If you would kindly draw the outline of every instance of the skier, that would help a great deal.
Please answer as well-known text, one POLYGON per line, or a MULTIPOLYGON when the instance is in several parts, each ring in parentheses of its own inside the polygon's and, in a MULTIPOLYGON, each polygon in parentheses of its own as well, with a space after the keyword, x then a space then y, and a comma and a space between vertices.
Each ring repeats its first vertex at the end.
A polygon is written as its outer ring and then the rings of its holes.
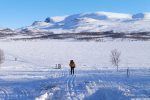
POLYGON ((74 73, 75 64, 73 60, 70 60, 70 64, 69 65, 71 69, 71 75, 75 74, 74 73))

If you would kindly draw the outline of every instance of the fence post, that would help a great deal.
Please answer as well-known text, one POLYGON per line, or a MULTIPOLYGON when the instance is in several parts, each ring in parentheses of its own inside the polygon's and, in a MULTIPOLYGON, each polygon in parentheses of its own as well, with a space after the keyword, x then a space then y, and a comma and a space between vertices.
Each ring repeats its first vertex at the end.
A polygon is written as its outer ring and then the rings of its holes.
POLYGON ((129 79, 129 66, 127 69, 127 76, 129 79))

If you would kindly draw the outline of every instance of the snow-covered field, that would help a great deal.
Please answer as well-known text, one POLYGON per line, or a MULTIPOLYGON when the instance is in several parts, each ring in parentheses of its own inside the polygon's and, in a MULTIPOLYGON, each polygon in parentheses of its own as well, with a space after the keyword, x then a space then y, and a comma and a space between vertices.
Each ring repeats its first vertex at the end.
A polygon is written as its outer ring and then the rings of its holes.
POLYGON ((134 41, 118 41, 96 42, 78 42, 68 41, 40 40, 36 40, 34 41, 8 41, 10 42, 2 41, 0 43, 0 48, 4 51, 5 55, 5 63, 2 64, 0 68, 0 100, 34 100, 43 100, 47 99, 54 100, 131 100, 142 100, 140 99, 149 100, 150 98, 150 53, 149 55, 150 47, 150 42, 134 41), (112 49, 116 49, 121 52, 121 60, 119 68, 119 72, 116 72, 116 68, 111 65, 110 58, 110 53, 112 49), (76 70, 76 74, 72 76, 69 73, 69 68, 68 64, 71 59, 73 59, 77 65, 76 70), (54 69, 56 64, 61 64, 63 69, 54 69), (129 66, 130 75, 128 79, 126 75, 126 70, 129 66), (15 57, 17 59, 15 62, 15 57))

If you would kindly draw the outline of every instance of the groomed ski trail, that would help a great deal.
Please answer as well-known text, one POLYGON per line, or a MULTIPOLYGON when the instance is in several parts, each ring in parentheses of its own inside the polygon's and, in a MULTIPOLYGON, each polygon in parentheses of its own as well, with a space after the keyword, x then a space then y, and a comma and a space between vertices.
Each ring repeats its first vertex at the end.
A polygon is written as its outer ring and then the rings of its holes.
POLYGON ((75 84, 76 75, 72 75, 68 77, 67 84, 67 93, 68 99, 73 100, 79 100, 77 96, 77 94, 75 86, 76 82, 75 84))

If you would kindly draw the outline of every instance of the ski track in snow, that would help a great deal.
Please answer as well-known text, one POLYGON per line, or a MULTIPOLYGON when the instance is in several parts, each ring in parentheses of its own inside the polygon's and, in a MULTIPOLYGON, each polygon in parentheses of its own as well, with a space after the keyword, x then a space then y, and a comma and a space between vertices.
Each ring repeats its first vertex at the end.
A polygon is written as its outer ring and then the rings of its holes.
POLYGON ((30 98, 30 96, 33 96, 35 94, 28 92, 30 91, 25 89, 19 88, 10 88, 14 91, 10 91, 9 88, 5 88, 1 87, 0 90, 0 100, 26 100, 30 98))
MULTIPOLYGON (((52 86, 52 85, 48 83, 51 81, 47 81, 42 85, 46 84, 44 85, 48 84, 47 88, 44 88, 39 91, 39 93, 43 93, 41 95, 44 93, 47 93, 49 98, 53 98, 49 100, 83 100, 83 98, 81 98, 80 99, 79 94, 83 94, 83 97, 89 97, 94 94, 98 91, 103 91, 102 96, 101 98, 105 100, 110 100, 105 97, 108 95, 109 92, 111 94, 113 93, 114 89, 116 89, 115 93, 117 94, 115 95, 123 95, 121 94, 128 96, 132 95, 132 90, 139 90, 140 88, 141 87, 137 88, 137 86, 134 86, 128 83, 123 83, 112 81, 111 77, 108 77, 108 73, 107 73, 104 71, 99 71, 95 70, 93 74, 93 72, 88 74, 86 77, 87 77, 86 81, 87 81, 85 85, 84 82, 84 78, 82 83, 78 81, 82 81, 80 79, 76 80, 76 78, 81 77, 80 74, 81 76, 80 72, 76 75, 69 75, 65 74, 62 78, 63 81, 60 84, 56 85, 56 79, 53 84, 56 86, 52 86), (81 89, 77 88, 77 86, 79 82, 81 86, 86 87, 81 89), (109 91, 107 91, 105 90, 109 89, 109 91), (62 87, 60 86, 63 85, 62 87), (104 92, 103 90, 104 88, 104 92), (63 87, 64 86, 66 87, 63 87)), ((0 99, 8 100, 12 99, 19 100, 27 100, 25 99, 32 100, 38 96, 38 92, 35 90, 39 88, 33 88, 33 90, 34 92, 30 91, 30 89, 26 89, 25 87, 14 86, 10 87, 2 87, 1 85, 0 90, 0 99), (35 92, 35 94, 33 93, 35 92)), ((148 91, 144 90, 143 91, 147 92, 147 96, 146 94, 143 94, 143 96, 148 98, 148 91)), ((133 97, 138 97, 138 95, 137 94, 133 94, 133 97)), ((85 100, 91 100, 87 98, 86 98, 85 100)), ((66 71, 67 72, 62 72, 64 73, 68 72, 66 71)), ((99 96, 101 94, 100 92, 99 96)), ((139 97, 141 96, 140 94, 139 97)), ((58 71, 57 73, 59 73, 58 71)))
POLYGON ((73 99, 77 97, 76 94, 75 90, 76 92, 75 87, 75 81, 76 75, 73 75, 69 76, 69 77, 67 81, 67 93, 68 91, 67 95, 68 95, 70 99, 73 99))
POLYGON ((12 62, 21 63, 29 65, 38 66, 38 68, 46 68, 50 70, 44 72, 36 70, 36 71, 30 70, 32 71, 29 70, 25 72, 21 71, 16 72, 14 71, 3 72, 2 70, 0 73, 0 100, 33 100, 38 97, 42 97, 42 95, 47 94, 47 99, 54 100, 83 100, 83 99, 87 100, 91 100, 91 96, 92 100, 96 100, 98 99, 97 94, 101 96, 100 100, 101 99, 106 100, 113 100, 111 99, 106 97, 109 96, 113 98, 114 95, 116 95, 115 98, 120 98, 120 96, 124 96, 128 98, 137 97, 146 98, 150 98, 150 87, 149 70, 146 70, 146 73, 142 71, 138 70, 133 71, 131 77, 127 78, 125 78, 126 74, 126 71, 121 72, 117 72, 111 69, 112 70, 100 70, 96 68, 93 71, 89 70, 78 70, 78 72, 74 75, 70 75, 68 74, 68 70, 65 69, 59 70, 58 69, 53 71, 45 66, 33 63, 32 61, 29 61, 25 58, 15 55, 6 52, 6 54, 14 58, 10 59, 5 59, 9 62, 12 62), (18 80, 12 81, 14 80, 3 80, 5 76, 9 76, 14 77, 16 74, 16 77, 21 76, 26 80, 25 83, 19 80, 18 84, 18 80), (24 78, 23 75, 27 75, 27 77, 38 77, 38 81, 35 81, 37 80, 31 78, 33 82, 28 82, 30 78, 28 79, 24 78), (17 61, 12 60, 15 58, 19 58, 18 59, 17 61), (43 77, 43 76, 47 78, 41 79, 39 77, 43 77), (134 82, 135 79, 138 82, 134 82), (94 99, 92 96, 95 96, 94 99), (143 81, 147 81, 147 83, 145 82, 143 81))

